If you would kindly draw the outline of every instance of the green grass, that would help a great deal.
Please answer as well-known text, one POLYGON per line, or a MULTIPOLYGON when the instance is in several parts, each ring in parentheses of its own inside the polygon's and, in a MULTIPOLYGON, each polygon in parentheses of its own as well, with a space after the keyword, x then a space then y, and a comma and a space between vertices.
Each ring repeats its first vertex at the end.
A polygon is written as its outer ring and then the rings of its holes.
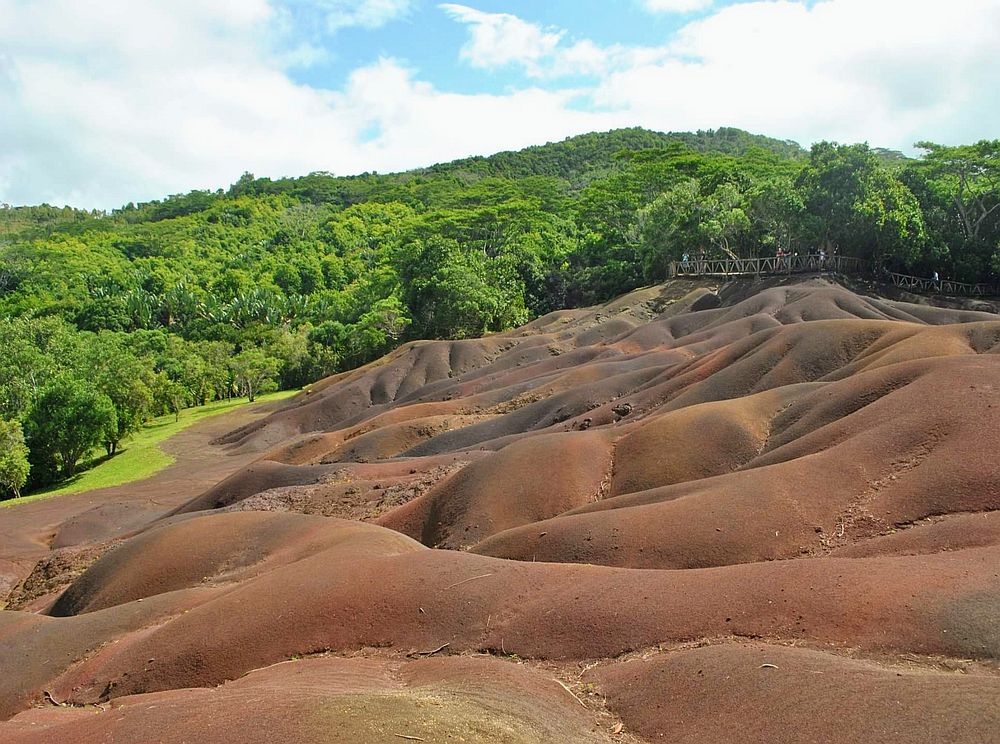
MULTIPOLYGON (((117 454, 111 458, 100 456, 91 461, 92 466, 63 483, 16 499, 0 501, 0 507, 15 505, 55 496, 66 495, 116 486, 148 478, 174 462, 175 458, 160 449, 159 444, 201 420, 249 405, 245 399, 214 401, 204 406, 182 410, 177 418, 172 414, 154 419, 121 446, 117 454)), ((284 399, 296 394, 299 390, 290 390, 258 396, 254 404, 284 399)))

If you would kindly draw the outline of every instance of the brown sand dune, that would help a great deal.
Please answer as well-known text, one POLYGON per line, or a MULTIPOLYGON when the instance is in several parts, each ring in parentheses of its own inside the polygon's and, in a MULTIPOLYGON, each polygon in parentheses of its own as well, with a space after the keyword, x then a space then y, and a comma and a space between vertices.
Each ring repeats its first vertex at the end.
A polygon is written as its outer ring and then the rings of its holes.
POLYGON ((233 584, 261 574, 276 566, 292 563, 322 551, 331 562, 341 557, 382 556, 420 549, 420 545, 396 532, 369 525, 297 514, 276 514, 262 511, 215 514, 164 522, 109 551, 62 595, 49 613, 54 616, 77 615, 188 587, 233 584))
POLYGON ((210 509, 217 509, 232 504, 264 490, 286 486, 316 484, 335 470, 334 466, 294 466, 267 460, 261 460, 231 476, 193 500, 178 508, 174 513, 186 513, 210 509))
POLYGON ((693 567, 783 558, 820 552, 832 546, 874 536, 938 515, 1000 509, 1000 468, 995 452, 983 446, 983 432, 1000 431, 1000 404, 995 387, 978 381, 1000 378, 1000 358, 961 357, 877 370, 816 388, 796 386, 799 400, 785 404, 782 412, 770 419, 756 411, 763 403, 778 408, 772 393, 689 407, 660 416, 617 441, 612 497, 540 523, 498 534, 473 548, 477 552, 522 560, 571 561, 642 567, 693 567), (894 387, 919 374, 911 383, 894 387))
POLYGON ((195 495, 260 457, 260 453, 249 450, 239 453, 210 447, 208 443, 236 426, 259 419, 281 405, 277 402, 252 405, 221 416, 207 418, 160 445, 167 452, 177 458, 176 462, 147 481, 7 506, 0 513, 0 608, 4 602, 6 585, 15 590, 40 560, 47 558, 53 549, 74 549, 90 551, 96 546, 131 533, 147 525, 166 510, 188 501, 195 495))
POLYGON ((194 686, 212 686, 285 658, 328 650, 349 654, 370 646, 409 652, 449 645, 449 651, 491 651, 535 659, 600 659, 656 645, 729 635, 804 641, 899 653, 910 652, 992 660, 1000 657, 1000 630, 994 621, 1000 609, 1000 580, 995 572, 1000 549, 995 546, 923 556, 861 559, 822 558, 681 571, 659 571, 507 561, 448 551, 423 549, 380 557, 361 550, 356 558, 320 552, 230 585, 181 590, 71 617, 45 618, 23 613, 3 613, 5 645, 38 654, 59 640, 62 653, 26 679, 23 672, 5 677, 5 700, 21 700, 46 690, 80 705, 115 696, 194 686), (155 600, 175 613, 153 624, 136 610, 155 600), (116 643, 98 648, 100 636, 115 628, 116 643))
POLYGON ((886 534, 834 549, 830 555, 855 558, 888 555, 916 555, 1000 544, 1000 511, 990 511, 942 515, 915 521, 898 529, 892 529, 886 534))
POLYGON ((184 689, 115 699, 113 710, 58 708, 28 710, 5 725, 5 741, 14 744, 68 741, 87 743, 151 741, 180 744, 193 741, 218 744, 292 741, 304 744, 341 743, 395 744, 404 741, 439 741, 494 742, 498 744, 546 744, 550 742, 609 743, 613 737, 599 732, 588 714, 558 682, 528 668, 494 659, 453 657, 406 662, 362 659, 322 658, 288 662, 272 666, 215 689, 184 689))
POLYGON ((380 519, 378 523, 414 537, 431 546, 459 549, 477 543, 484 537, 516 526, 532 524, 602 498, 611 465, 610 442, 602 433, 594 431, 542 435, 511 444, 490 457, 481 459, 469 465, 426 495, 412 501, 380 519), (545 473, 545 488, 540 488, 539 473, 545 473))
MULTIPOLYGON (((0 562, 21 578, 49 548, 62 548, 75 572, 94 561, 54 602, 39 592, 0 615, 0 717, 0 740, 334 741, 599 741, 1000 742, 1000 439, 1000 320, 993 314, 867 297, 825 278, 711 284, 680 280, 640 290, 599 307, 553 313, 514 331, 477 340, 412 342, 373 364, 317 383, 278 412, 214 435, 225 466, 187 468, 183 486, 153 479, 138 498, 17 507, 0 531, 0 562)), ((59 575, 38 584, 56 589, 59 575)))
POLYGON ((959 741, 996 742, 1000 723, 1000 677, 923 668, 914 664, 896 667, 844 658, 810 650, 769 645, 722 644, 640 659, 595 670, 587 675, 607 697, 609 707, 620 716, 629 730, 655 741, 661 738, 687 744, 738 741, 753 744, 780 741, 803 741, 839 744, 902 742, 925 744, 959 741))

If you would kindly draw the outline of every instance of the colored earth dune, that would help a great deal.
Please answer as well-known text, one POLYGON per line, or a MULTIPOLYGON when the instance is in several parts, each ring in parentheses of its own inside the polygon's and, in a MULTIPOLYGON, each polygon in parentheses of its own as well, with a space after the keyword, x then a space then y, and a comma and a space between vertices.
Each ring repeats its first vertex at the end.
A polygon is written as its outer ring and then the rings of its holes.
POLYGON ((176 437, 177 463, 146 482, 16 506, 0 512, 0 591, 9 594, 0 621, 0 740, 7 742, 744 742, 997 742, 1000 736, 1000 320, 990 309, 946 308, 866 296, 829 279, 717 285, 684 279, 637 291, 601 307, 555 312, 514 331, 481 339, 411 342, 370 366, 321 381, 289 402, 206 422, 176 437))

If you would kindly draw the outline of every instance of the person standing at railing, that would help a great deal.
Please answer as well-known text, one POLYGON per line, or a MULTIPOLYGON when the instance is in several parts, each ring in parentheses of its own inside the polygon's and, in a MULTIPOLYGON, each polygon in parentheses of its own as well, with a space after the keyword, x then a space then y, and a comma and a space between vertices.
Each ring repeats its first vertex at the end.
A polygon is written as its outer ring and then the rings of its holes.
POLYGON ((685 272, 688 270, 689 264, 689 254, 686 250, 682 255, 682 267, 685 272))
POLYGON ((824 248, 820 248, 818 253, 819 265, 819 270, 821 271, 825 270, 826 252, 824 248))
POLYGON ((789 261, 789 256, 780 245, 777 249, 775 256, 776 260, 775 265, 775 270, 787 270, 790 268, 789 261))

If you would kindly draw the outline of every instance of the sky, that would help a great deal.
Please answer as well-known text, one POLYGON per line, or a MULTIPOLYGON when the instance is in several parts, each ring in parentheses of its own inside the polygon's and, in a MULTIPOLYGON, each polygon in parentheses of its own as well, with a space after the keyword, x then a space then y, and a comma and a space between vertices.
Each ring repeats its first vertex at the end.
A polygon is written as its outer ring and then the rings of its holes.
POLYGON ((199 0, 0 0, 0 204, 60 204, 105 209, 191 190, 225 188, 245 172, 278 178, 325 170, 343 176, 367 171, 388 172, 558 140, 581 133, 636 125, 663 132, 733 126, 808 145, 819 140, 868 143, 913 153, 918 139, 953 144, 1000 137, 1000 0, 727 0, 199 0))

